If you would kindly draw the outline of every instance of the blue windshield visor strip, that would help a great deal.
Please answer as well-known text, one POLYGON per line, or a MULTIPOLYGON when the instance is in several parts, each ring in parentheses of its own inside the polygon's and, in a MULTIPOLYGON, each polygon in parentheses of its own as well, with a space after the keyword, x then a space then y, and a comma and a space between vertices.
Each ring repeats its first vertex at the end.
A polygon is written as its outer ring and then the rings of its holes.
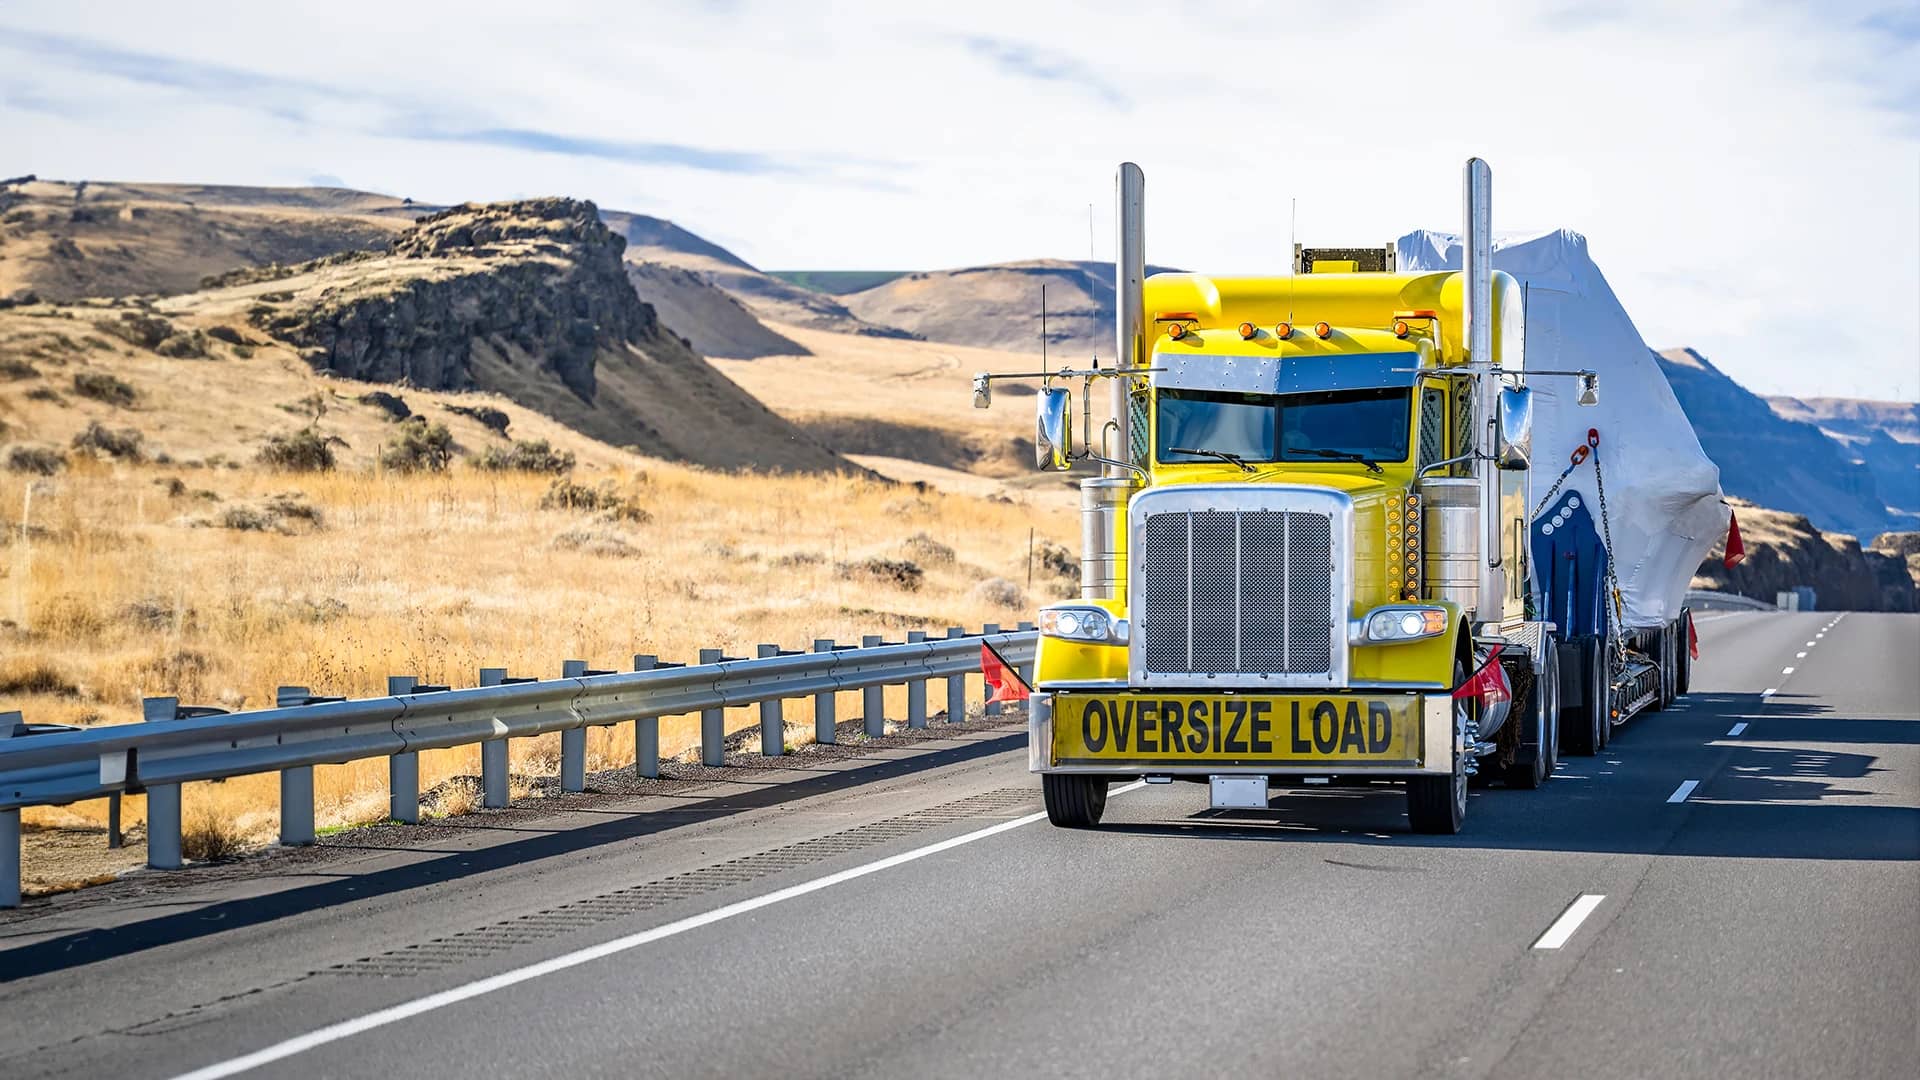
POLYGON ((1285 395, 1289 394, 1358 389, 1411 387, 1416 379, 1417 353, 1389 353, 1283 357, 1253 357, 1194 355, 1156 357, 1152 382, 1157 388, 1167 389, 1285 395))

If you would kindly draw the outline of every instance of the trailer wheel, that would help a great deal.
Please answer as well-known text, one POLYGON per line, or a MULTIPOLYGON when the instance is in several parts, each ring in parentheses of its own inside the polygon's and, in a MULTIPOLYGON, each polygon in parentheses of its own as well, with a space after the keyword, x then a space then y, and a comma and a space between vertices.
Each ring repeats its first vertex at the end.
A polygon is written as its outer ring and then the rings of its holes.
MULTIPOLYGON (((1502 778, 1509 787, 1527 790, 1537 789, 1549 779, 1557 763, 1559 722, 1558 660, 1550 660, 1534 678, 1529 703, 1535 730, 1535 743, 1531 746, 1522 745, 1513 762, 1503 770, 1502 778)), ((1556 657, 1555 644, 1549 636, 1545 650, 1549 657, 1556 657)))
POLYGON ((1687 694, 1690 689, 1690 671, 1692 662, 1691 647, 1691 611, 1683 611, 1676 625, 1678 641, 1676 643, 1674 671, 1674 693, 1676 698, 1687 694))
MULTIPOLYGON (((1465 759, 1460 747, 1464 741, 1471 705, 1465 698, 1455 702, 1452 770, 1449 776, 1416 776, 1407 780, 1407 807, 1410 826, 1418 834, 1456 835, 1461 829, 1467 809, 1468 778, 1465 759)), ((1454 684, 1459 685, 1466 680, 1465 666, 1456 660, 1454 684)))
POLYGON ((1044 804, 1051 824, 1064 828, 1092 828, 1098 824, 1104 812, 1109 783, 1105 777, 1055 774, 1044 774, 1042 778, 1044 804))
POLYGON ((1583 675, 1585 698, 1576 704, 1561 707, 1561 745, 1570 755, 1593 756, 1605 748, 1610 735, 1611 708, 1609 699, 1610 679, 1606 677, 1605 640, 1597 639, 1580 642, 1572 651, 1573 673, 1583 675))

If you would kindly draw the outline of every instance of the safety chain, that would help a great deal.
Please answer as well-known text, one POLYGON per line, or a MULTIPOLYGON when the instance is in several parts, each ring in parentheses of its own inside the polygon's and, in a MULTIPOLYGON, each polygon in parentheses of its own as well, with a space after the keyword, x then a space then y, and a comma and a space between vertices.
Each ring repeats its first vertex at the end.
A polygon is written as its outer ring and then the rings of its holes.
POLYGON ((1597 445, 1594 445, 1592 454, 1596 476, 1596 489, 1599 501, 1603 540, 1607 554, 1606 591, 1611 600, 1609 624, 1607 629, 1610 649, 1616 668, 1625 669, 1626 655, 1624 640, 1619 631, 1624 614, 1616 570, 1615 548, 1610 533, 1610 520, 1604 483, 1604 476, 1597 445))

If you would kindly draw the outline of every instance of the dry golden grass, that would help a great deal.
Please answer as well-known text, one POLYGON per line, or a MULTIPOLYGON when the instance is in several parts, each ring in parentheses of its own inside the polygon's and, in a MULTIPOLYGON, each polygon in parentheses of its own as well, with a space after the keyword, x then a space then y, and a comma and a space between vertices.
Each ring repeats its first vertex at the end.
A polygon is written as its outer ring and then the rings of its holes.
MULTIPOLYGON (((705 645, 748 656, 760 641, 806 648, 816 637, 853 641, 863 634, 1017 622, 1048 595, 1044 581, 1012 608, 978 599, 975 584, 996 575, 1025 584, 1028 529, 1069 541, 1076 525, 1065 504, 1039 508, 853 478, 722 474, 667 464, 597 471, 651 515, 645 522, 599 520, 593 512, 540 506, 550 478, 473 471, 411 476, 359 470, 293 476, 256 470, 195 470, 82 460, 54 478, 0 472, 0 709, 23 709, 30 720, 92 725, 137 721, 142 696, 163 695, 234 709, 267 707, 282 683, 355 698, 383 693, 387 675, 412 674, 427 682, 473 686, 480 666, 505 666, 516 674, 554 676, 567 657, 623 669, 637 652, 688 661, 705 645), (278 496, 318 510, 319 524, 289 534, 218 527, 222 508, 259 505, 278 496), (869 558, 908 559, 929 549, 918 533, 954 550, 952 561, 923 559, 924 582, 915 590, 841 569, 869 558), (617 542, 618 547, 561 546, 555 538, 585 529, 617 542), (165 480, 178 475, 218 496, 169 495, 165 480)), ((211 814, 231 836, 207 850, 271 839, 277 817, 277 778, 266 775, 189 785, 185 812, 211 814)), ((317 769, 318 819, 323 828, 384 818, 387 768, 383 759, 317 769)), ((451 779, 479 773, 477 746, 423 754, 422 789, 443 785, 435 813, 471 808, 451 779)), ((630 726, 592 731, 589 764, 599 769, 632 762, 630 726)), ((513 760, 519 779, 555 771, 557 736, 515 741, 513 760)), ((674 717, 661 721, 662 754, 681 754, 697 742, 697 718, 674 717)), ((28 810, 30 824, 103 820, 104 805, 28 810)), ((788 704, 789 742, 811 737, 810 702, 788 704)), ((753 709, 730 714, 730 729, 758 723, 753 709)), ((143 799, 127 799, 128 825, 144 819, 143 799)), ((889 708, 904 712, 903 690, 889 708)))

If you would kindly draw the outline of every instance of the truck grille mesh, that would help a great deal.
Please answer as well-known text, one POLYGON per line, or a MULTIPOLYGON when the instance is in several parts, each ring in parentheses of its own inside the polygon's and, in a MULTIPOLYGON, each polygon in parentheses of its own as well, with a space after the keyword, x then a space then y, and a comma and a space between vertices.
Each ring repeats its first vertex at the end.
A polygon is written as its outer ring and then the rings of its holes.
POLYGON ((1333 669, 1333 518, 1322 513, 1262 510, 1245 512, 1187 511, 1154 514, 1143 522, 1137 620, 1146 673, 1325 675, 1333 669))

